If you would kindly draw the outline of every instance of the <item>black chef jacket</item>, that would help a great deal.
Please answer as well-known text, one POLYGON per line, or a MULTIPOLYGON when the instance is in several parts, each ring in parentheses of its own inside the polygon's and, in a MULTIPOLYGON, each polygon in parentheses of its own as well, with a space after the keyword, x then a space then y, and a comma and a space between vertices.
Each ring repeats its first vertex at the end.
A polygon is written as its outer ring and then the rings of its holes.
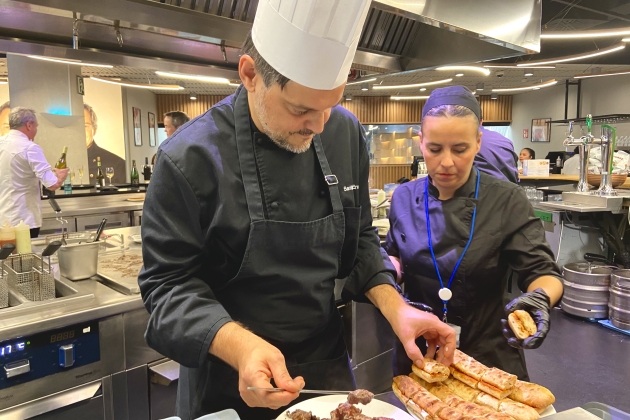
MULTIPOLYGON (((160 146, 151 183, 144 202, 142 228, 144 265, 139 275, 139 283, 145 306, 151 314, 146 334, 147 343, 162 354, 189 368, 197 368, 203 364, 215 333, 232 318, 216 298, 213 289, 224 285, 235 276, 242 262, 250 227, 250 222, 235 141, 234 110, 235 97, 243 92, 242 88, 181 128, 160 146)), ((372 221, 368 187, 369 163, 366 145, 361 125, 351 113, 340 106, 335 106, 320 136, 332 171, 339 180, 338 187, 343 207, 361 207, 361 221, 359 230, 346 228, 339 278, 348 276, 345 289, 359 299, 368 289, 381 284, 393 284, 393 268, 379 243, 372 221)), ((328 191, 313 148, 302 154, 295 154, 279 148, 264 135, 254 133, 253 142, 266 217, 271 220, 304 222, 310 221, 330 213, 328 191)))
MULTIPOLYGON (((434 251, 445 287, 469 238, 473 209, 478 205, 473 239, 450 288, 454 295, 448 304, 448 321, 461 327, 460 349, 487 365, 500 368, 525 379, 527 374, 523 354, 508 345, 502 334, 500 319, 504 316, 503 297, 510 268, 518 274, 518 285, 524 292, 534 280, 545 275, 561 277, 559 268, 545 239, 542 223, 536 216, 523 190, 514 184, 496 178, 481 172, 478 201, 474 199, 476 171, 473 170, 467 183, 457 190, 453 198, 442 201, 438 199, 439 191, 429 182, 429 202, 431 229, 434 251)), ((424 191, 429 178, 422 179, 399 186, 393 195, 390 213, 391 226, 385 247, 389 254, 401 260, 405 290, 410 300, 426 303, 433 307, 435 314, 441 317, 443 305, 437 294, 440 286, 429 250, 426 226, 424 191)), ((399 366, 407 362, 410 369, 411 361, 405 362, 406 355, 398 352, 399 366)))

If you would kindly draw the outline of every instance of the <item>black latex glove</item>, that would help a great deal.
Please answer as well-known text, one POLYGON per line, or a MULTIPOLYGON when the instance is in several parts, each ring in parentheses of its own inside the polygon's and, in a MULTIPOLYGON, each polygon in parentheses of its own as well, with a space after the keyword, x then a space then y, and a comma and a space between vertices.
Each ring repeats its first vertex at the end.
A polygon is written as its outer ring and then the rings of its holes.
POLYGON ((506 319, 501 319, 503 335, 507 338, 509 345, 515 348, 528 349, 536 349, 542 344, 550 328, 550 299, 543 289, 538 288, 531 292, 525 293, 511 301, 505 308, 506 317, 516 310, 523 310, 529 313, 537 326, 537 333, 534 335, 523 340, 516 338, 506 319))

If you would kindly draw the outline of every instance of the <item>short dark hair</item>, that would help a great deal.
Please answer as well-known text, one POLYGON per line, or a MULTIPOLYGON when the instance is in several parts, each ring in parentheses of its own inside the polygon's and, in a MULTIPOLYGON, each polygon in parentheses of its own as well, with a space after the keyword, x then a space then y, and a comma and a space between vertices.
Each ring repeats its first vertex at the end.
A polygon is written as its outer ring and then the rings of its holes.
POLYGON ((532 159, 535 159, 535 151, 533 149, 529 148, 525 148, 522 150, 527 150, 530 155, 532 159))
POLYGON ((270 87, 274 83, 278 83, 281 89, 291 80, 281 74, 268 63, 260 54, 254 44, 251 33, 251 30, 242 46, 242 53, 251 57, 254 62, 255 69, 258 74, 260 74, 266 87, 270 87))
POLYGON ((170 117, 171 119, 171 124, 175 127, 177 128, 181 126, 187 122, 190 121, 190 117, 185 113, 181 111, 172 111, 164 114, 164 117, 170 117))

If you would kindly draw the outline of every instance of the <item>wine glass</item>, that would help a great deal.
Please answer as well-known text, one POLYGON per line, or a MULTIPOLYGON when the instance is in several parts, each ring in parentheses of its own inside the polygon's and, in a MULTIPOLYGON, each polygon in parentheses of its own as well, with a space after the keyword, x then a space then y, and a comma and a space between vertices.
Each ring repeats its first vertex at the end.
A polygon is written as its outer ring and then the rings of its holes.
POLYGON ((112 186, 112 181, 111 181, 114 175, 114 168, 112 167, 107 167, 106 170, 106 175, 109 179, 109 186, 112 186))
POLYGON ((83 186, 83 182, 82 182, 84 174, 84 170, 83 165, 82 165, 77 168, 78 172, 78 175, 80 179, 80 185, 83 186))
POLYGON ((71 184, 74 184, 75 173, 75 169, 74 168, 70 168, 69 173, 70 178, 71 180, 71 184))

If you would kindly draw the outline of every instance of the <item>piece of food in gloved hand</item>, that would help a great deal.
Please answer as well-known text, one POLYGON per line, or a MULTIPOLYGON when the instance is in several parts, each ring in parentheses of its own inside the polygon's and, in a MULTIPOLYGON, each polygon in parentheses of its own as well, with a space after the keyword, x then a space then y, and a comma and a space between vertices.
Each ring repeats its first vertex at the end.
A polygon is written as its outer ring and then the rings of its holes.
POLYGON ((357 390, 353 391, 348 394, 347 402, 350 404, 361 404, 365 405, 369 404, 372 400, 375 395, 369 391, 362 389, 357 390))
POLYGON ((508 315, 508 320, 510 327, 514 333, 517 338, 523 340, 529 337, 534 335, 537 331, 537 327, 529 313, 523 310, 516 310, 508 315))
POLYGON ((424 366, 422 369, 412 364, 412 371, 418 376, 424 380, 430 383, 441 382, 445 380, 449 377, 450 371, 448 367, 432 359, 424 357, 424 366))
POLYGON ((308 412, 298 409, 297 409, 292 412, 288 411, 287 410, 286 416, 292 420, 321 420, 316 416, 311 413, 312 412, 308 412))

